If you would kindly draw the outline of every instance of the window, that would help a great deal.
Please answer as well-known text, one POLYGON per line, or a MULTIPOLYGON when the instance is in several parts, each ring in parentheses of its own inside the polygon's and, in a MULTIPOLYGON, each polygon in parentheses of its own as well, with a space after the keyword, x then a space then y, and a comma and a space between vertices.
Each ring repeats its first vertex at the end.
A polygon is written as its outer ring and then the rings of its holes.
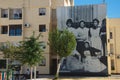
POLYGON ((43 59, 39 64, 39 66, 46 66, 46 59, 44 57, 43 59))
POLYGON ((113 54, 114 53, 113 50, 114 52, 113 48, 113 44, 110 44, 110 53, 113 54))
POLYGON ((46 25, 39 25, 39 32, 46 32, 46 25))
POLYGON ((52 20, 56 20, 56 9, 52 9, 52 20))
POLYGON ((114 38, 113 37, 113 35, 111 31, 110 33, 110 39, 114 38))
POLYGON ((18 47, 20 46, 20 43, 18 42, 14 42, 16 41, 12 42, 12 45, 18 47))
POLYGON ((22 19, 22 9, 10 9, 10 19, 22 19))
POLYGON ((39 8, 39 15, 41 16, 46 15, 46 8, 39 8))
POLYGON ((46 48, 46 44, 43 40, 40 45, 40 46, 44 51, 46 48))
POLYGON ((9 36, 21 36, 22 34, 22 25, 10 25, 9 30, 9 36))
POLYGON ((3 49, 8 48, 8 46, 6 42, 0 42, 0 47, 5 48, 3 49))
POLYGON ((7 34, 8 32, 8 26, 1 26, 1 34, 7 34))
POLYGON ((8 9, 1 9, 1 18, 8 18, 8 9))
POLYGON ((115 67, 114 60, 111 60, 111 70, 115 70, 115 67))
POLYGON ((4 59, 0 59, 0 69, 6 69, 7 67, 7 61, 4 59))

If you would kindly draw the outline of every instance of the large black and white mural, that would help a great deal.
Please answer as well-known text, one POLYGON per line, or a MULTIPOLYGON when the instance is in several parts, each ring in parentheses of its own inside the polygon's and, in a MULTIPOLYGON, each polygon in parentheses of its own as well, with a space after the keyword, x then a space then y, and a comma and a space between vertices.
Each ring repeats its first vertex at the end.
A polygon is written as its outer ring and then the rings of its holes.
POLYGON ((96 75, 96 74, 100 74, 104 75, 108 73, 107 62, 107 58, 106 41, 106 5, 104 4, 100 4, 98 5, 91 5, 81 6, 65 7, 61 7, 57 8, 57 25, 59 30, 67 29, 75 35, 76 39, 76 47, 73 51, 70 56, 63 58, 61 62, 62 63, 60 69, 60 73, 67 73, 76 74, 74 73, 81 74, 85 74, 92 73, 96 75))

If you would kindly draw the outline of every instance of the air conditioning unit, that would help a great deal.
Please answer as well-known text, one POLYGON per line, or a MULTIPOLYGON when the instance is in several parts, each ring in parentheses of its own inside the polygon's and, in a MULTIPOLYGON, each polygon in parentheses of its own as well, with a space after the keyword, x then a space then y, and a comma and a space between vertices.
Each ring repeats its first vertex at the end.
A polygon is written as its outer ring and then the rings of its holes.
POLYGON ((30 24, 27 23, 23 25, 26 27, 30 27, 30 24))

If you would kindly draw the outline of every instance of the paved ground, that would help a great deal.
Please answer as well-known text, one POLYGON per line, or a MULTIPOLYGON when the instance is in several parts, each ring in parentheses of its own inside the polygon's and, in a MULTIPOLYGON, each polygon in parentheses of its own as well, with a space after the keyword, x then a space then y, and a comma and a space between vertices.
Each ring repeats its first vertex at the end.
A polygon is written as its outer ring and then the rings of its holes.
MULTIPOLYGON (((111 75, 113 76, 103 77, 77 77, 79 76, 71 77, 64 77, 66 76, 62 77, 62 76, 57 80, 120 80, 120 75, 111 75)), ((48 75, 40 75, 40 78, 36 80, 51 80, 55 77, 51 75, 52 76, 48 75)))

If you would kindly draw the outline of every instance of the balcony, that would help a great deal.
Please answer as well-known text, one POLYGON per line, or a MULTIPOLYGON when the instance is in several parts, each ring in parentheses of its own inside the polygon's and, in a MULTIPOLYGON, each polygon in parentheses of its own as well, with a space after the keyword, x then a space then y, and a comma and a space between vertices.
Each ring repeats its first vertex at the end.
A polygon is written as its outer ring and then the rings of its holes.
POLYGON ((22 9, 10 9, 9 12, 9 23, 12 24, 22 24, 23 23, 22 16, 22 9))
POLYGON ((22 24, 23 23, 22 14, 22 9, 20 8, 17 8, 13 9, 1 9, 1 25, 5 25, 14 24, 22 24))
POLYGON ((9 12, 9 19, 12 20, 18 20, 22 19, 22 9, 10 9, 9 12))

